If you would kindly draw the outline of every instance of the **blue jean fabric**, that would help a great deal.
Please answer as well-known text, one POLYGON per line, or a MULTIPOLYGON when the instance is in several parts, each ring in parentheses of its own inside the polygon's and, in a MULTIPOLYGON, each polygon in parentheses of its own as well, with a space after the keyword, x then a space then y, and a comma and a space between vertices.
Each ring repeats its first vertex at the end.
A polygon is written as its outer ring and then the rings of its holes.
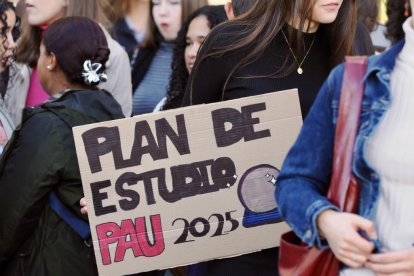
MULTIPOLYGON (((326 246, 326 242, 319 237, 316 224, 316 218, 323 211, 327 209, 338 209, 324 197, 328 189, 332 172, 332 163, 336 124, 338 112, 344 66, 340 65, 333 70, 323 85, 313 106, 305 121, 297 140, 287 155, 277 182, 276 197, 282 216, 298 236, 309 245, 315 245, 322 248, 326 246)), ((376 172, 371 169, 366 162, 364 152, 368 140, 383 115, 390 105, 390 77, 397 57, 404 44, 403 40, 381 55, 370 57, 367 72, 364 79, 365 87, 360 118, 360 123, 355 145, 352 169, 353 173, 358 179, 361 189, 358 214, 369 219, 374 219, 379 193, 379 178, 376 172)))

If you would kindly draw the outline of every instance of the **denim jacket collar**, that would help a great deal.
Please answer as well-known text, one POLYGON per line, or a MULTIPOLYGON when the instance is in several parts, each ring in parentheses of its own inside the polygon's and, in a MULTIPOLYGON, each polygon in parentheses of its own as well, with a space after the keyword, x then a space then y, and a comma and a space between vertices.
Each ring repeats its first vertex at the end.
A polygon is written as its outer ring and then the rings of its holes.
POLYGON ((401 51, 404 46, 405 42, 405 40, 401 40, 392 47, 387 51, 381 55, 380 55, 369 64, 365 78, 365 80, 372 74, 379 71, 380 72, 384 74, 385 73, 389 73, 394 69, 396 62, 396 58, 401 51))

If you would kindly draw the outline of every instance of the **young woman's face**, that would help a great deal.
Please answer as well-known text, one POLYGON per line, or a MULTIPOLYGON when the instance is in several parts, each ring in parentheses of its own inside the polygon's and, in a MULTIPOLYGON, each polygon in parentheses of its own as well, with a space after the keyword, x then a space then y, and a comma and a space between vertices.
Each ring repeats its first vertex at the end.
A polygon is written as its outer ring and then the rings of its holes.
POLYGON ((189 73, 190 73, 193 67, 199 49, 202 43, 211 30, 208 23, 207 17, 203 15, 197 17, 192 20, 189 26, 186 37, 186 47, 184 57, 185 55, 185 61, 186 67, 189 73))
POLYGON ((178 31, 181 27, 182 9, 182 0, 152 0, 153 6, 152 12, 155 23, 158 29, 163 37, 166 41, 173 41, 177 36, 178 31))
POLYGON ((31 25, 37 26, 44 25, 48 25, 60 18, 63 17, 65 9, 69 0, 26 0, 26 8, 28 23, 31 25))
MULTIPOLYGON (((0 46, 1 68, 5 68, 7 66, 10 59, 13 56, 15 47, 16 47, 15 41, 13 37, 13 28, 15 27, 16 21, 16 16, 13 10, 8 10, 5 12, 7 17, 6 23, 7 21, 7 28, 5 32, 5 33, 0 36, 0 46)), ((0 28, 4 28, 3 23, 2 24, 0 20, 0 28)))
MULTIPOLYGON (((314 6, 313 5, 311 24, 328 24, 334 22, 338 14, 340 8, 342 4, 343 0, 316 0, 314 6)), ((349 1, 351 0, 346 0, 349 1)))

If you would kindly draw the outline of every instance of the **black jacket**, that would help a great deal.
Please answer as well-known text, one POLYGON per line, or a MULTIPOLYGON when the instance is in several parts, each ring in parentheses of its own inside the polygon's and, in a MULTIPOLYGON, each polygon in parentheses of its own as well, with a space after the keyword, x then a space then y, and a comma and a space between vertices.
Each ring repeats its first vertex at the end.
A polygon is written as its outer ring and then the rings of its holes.
POLYGON ((93 253, 84 243, 82 239, 51 209, 48 200, 48 196, 51 191, 55 192, 63 204, 75 214, 87 221, 86 217, 80 214, 79 201, 83 194, 71 126, 86 124, 121 118, 123 114, 120 106, 108 92, 96 90, 79 90, 65 93, 62 97, 57 100, 46 103, 33 109, 28 109, 24 116, 22 125, 17 130, 6 148, 0 164, 0 271, 5 275, 97 275, 97 271, 93 253))

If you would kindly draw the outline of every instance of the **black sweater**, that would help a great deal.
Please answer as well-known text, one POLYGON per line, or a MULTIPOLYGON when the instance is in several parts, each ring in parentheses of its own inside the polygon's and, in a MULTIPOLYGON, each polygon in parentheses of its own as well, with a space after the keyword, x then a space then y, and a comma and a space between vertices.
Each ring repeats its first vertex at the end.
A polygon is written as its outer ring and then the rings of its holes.
MULTIPOLYGON (((327 76, 331 68, 328 63, 329 43, 323 36, 321 30, 313 34, 304 34, 304 40, 306 52, 315 37, 314 43, 302 65, 304 73, 300 75, 296 72, 297 66, 287 43, 282 33, 275 37, 262 56, 252 63, 237 70, 225 87, 223 99, 228 100, 294 88, 298 88, 301 107, 303 116, 307 114, 314 99, 320 87, 327 76), (257 77, 274 74, 281 68, 291 67, 293 62, 296 66, 289 72, 282 71, 278 73, 288 73, 283 77, 257 77), (283 64, 287 61, 287 65, 283 64)), ((221 101, 225 82, 235 64, 248 54, 249 49, 245 48, 221 57, 210 57, 201 62, 190 78, 183 101, 183 105, 209 103, 221 101), (190 102, 190 92, 191 80, 193 83, 192 102, 190 102)), ((203 56, 206 50, 213 47, 225 45, 226 41, 217 34, 230 32, 234 33, 237 26, 218 26, 207 39, 198 56, 203 56)), ((299 64, 304 57, 297 57, 299 64)), ((284 33, 288 35, 287 26, 284 33)), ((295 51, 294 44, 290 46, 295 51)))

